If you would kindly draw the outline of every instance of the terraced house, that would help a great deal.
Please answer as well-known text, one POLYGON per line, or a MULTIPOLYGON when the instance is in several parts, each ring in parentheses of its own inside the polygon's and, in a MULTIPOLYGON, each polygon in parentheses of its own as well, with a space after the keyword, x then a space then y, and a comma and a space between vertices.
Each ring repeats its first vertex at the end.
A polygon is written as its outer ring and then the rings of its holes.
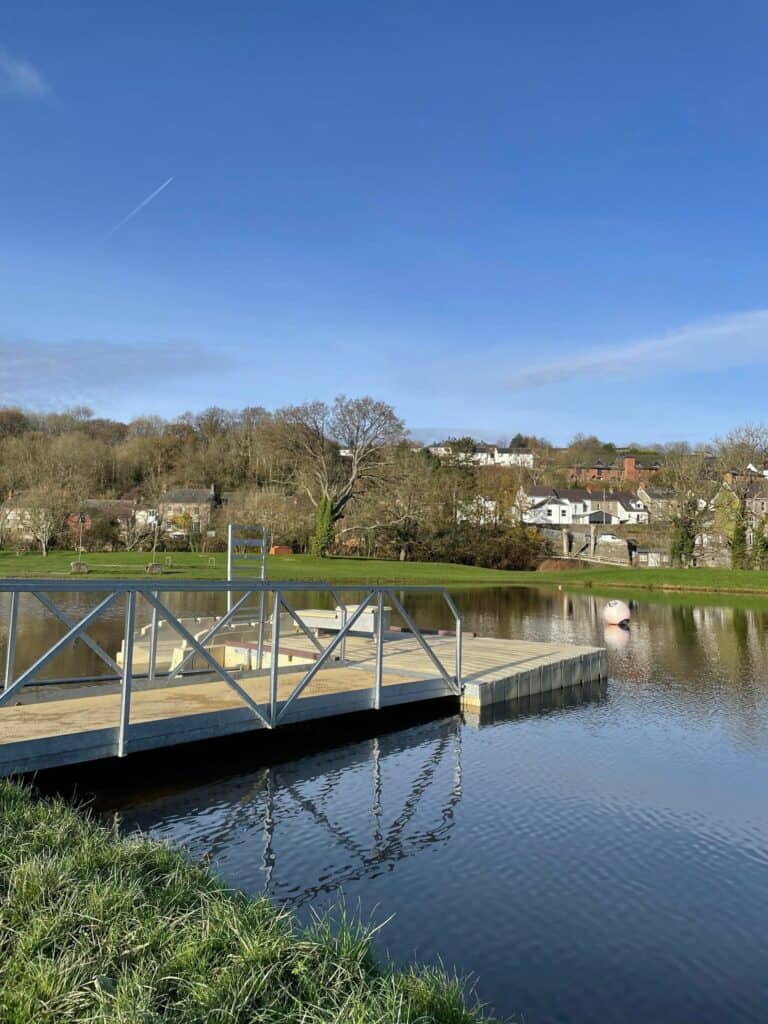
POLYGON ((222 505, 222 499, 214 484, 207 487, 178 488, 169 490, 162 495, 156 508, 152 507, 145 508, 137 513, 137 519, 141 518, 149 527, 158 522, 160 531, 168 536, 180 539, 205 532, 210 526, 214 512, 222 505))

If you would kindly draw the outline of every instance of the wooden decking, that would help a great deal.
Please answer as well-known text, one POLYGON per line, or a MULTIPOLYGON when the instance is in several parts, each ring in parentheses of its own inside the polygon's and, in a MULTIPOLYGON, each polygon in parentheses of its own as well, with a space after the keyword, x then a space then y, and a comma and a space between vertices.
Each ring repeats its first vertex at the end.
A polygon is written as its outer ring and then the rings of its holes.
MULTIPOLYGON (((0 776, 115 756, 117 751, 120 701, 119 684, 100 684, 68 691, 63 687, 21 690, 18 705, 0 708, 0 776)), ((588 682, 605 676, 605 652, 596 648, 465 636, 463 654, 464 703, 473 709, 535 693, 588 682)), ((264 724, 222 678, 212 674, 171 682, 134 682, 127 753, 265 728, 264 724)), ((351 637, 346 640, 345 660, 322 667, 299 697, 287 709, 281 724, 368 710, 374 706, 375 647, 371 639, 351 637)), ((386 639, 381 703, 383 707, 451 696, 452 690, 413 635, 396 633, 386 639)), ((268 672, 234 672, 238 684, 267 712, 268 672)), ((454 670, 455 637, 431 635, 425 639, 451 675, 454 670)), ((305 675, 308 666, 279 668, 278 702, 285 701, 305 675)), ((311 647, 304 636, 290 644, 311 647)))

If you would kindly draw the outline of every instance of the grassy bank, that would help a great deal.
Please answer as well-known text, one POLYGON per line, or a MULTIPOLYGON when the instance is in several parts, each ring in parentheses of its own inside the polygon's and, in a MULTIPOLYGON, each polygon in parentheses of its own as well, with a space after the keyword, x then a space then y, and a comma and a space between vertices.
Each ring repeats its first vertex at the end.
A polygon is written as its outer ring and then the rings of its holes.
MULTIPOLYGON (((602 567, 535 572, 513 572, 434 562, 411 562, 335 557, 321 559, 306 555, 269 557, 268 577, 275 580, 329 581, 334 583, 440 585, 456 588, 474 586, 529 586, 608 589, 723 593, 768 595, 768 571, 717 569, 638 569, 618 567, 602 567)), ((36 554, 15 555, 9 552, 0 552, 0 578, 21 577, 69 577, 73 553, 53 551, 45 558, 36 554)), ((225 554, 207 555, 184 552, 158 556, 164 577, 221 580, 227 575, 225 554)), ((150 557, 147 553, 118 552, 86 555, 84 559, 93 576, 108 578, 131 578, 143 576, 150 557)))
POLYGON ((378 1024, 473 1024, 481 1015, 465 1008, 459 983, 434 970, 387 971, 376 965, 363 930, 341 922, 336 929, 323 924, 304 932, 268 902, 225 890, 203 867, 187 864, 179 853, 153 843, 123 839, 60 802, 41 802, 28 789, 0 780, 0 1019, 5 1024, 47 1024, 92 1021, 102 1024, 231 1024, 263 1022, 378 1024))
MULTIPOLYGON (((454 564, 347 558, 317 558, 306 555, 269 557, 267 570, 269 578, 283 580, 324 580, 336 583, 450 585, 503 584, 509 581, 510 572, 454 564)), ((36 554, 16 555, 10 552, 0 552, 0 578, 70 576, 70 563, 77 557, 71 552, 52 551, 46 558, 36 554)), ((221 580, 226 578, 226 554, 205 555, 183 552, 170 555, 158 554, 157 559, 163 567, 163 575, 172 578, 221 580)), ((83 558, 93 576, 112 578, 127 578, 143 576, 151 555, 139 552, 85 554, 83 558)))
POLYGON ((519 572, 506 574, 512 584, 530 586, 546 586, 561 585, 569 589, 580 588, 635 590, 656 590, 686 592, 750 594, 768 596, 768 571, 738 570, 715 568, 676 569, 664 568, 656 569, 612 567, 570 569, 561 571, 519 572))

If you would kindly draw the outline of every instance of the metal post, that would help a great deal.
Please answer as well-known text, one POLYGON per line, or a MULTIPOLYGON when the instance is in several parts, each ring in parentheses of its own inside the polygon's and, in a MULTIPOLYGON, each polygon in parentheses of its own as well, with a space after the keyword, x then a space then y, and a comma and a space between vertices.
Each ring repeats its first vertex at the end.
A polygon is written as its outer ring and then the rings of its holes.
MULTIPOLYGON (((155 677, 157 653, 158 629, 159 621, 157 608, 153 604, 152 608, 150 634, 149 660, 148 667, 148 677, 149 681, 154 681, 155 677)), ((158 598, 158 592, 154 592, 154 597, 158 598)))
MULTIPOLYGON (((229 523, 228 528, 227 559, 227 579, 231 584, 233 577, 233 524, 229 523)), ((230 587, 227 592, 227 610, 231 612, 232 602, 232 591, 230 587)))
MULTIPOLYGON (((259 600, 259 624, 257 644, 257 669, 261 671, 263 663, 263 652, 265 617, 265 592, 262 587, 259 600)), ((266 580, 266 561, 269 542, 269 535, 265 526, 262 533, 263 543, 260 576, 262 583, 266 580)), ((279 613, 281 606, 280 601, 276 600, 275 606, 279 613)))
POLYGON ((384 595, 383 591, 379 591, 377 605, 377 615, 375 641, 376 645, 375 658, 375 684, 374 707, 378 711, 381 707, 381 702, 383 675, 384 633, 383 627, 384 619, 384 595))
POLYGON ((275 590, 271 642, 271 653, 269 687, 270 723, 273 729, 277 721, 278 689, 278 673, 280 633, 280 618, 282 605, 279 592, 275 590))
POLYGON ((124 642, 123 650, 124 654, 121 696, 121 709, 118 744, 118 757, 124 757, 127 753, 127 745, 130 714, 134 633, 136 595, 136 591, 128 591, 126 596, 124 642))
POLYGON ((341 627, 340 632, 344 635, 340 647, 340 658, 342 662, 346 660, 346 635, 344 631, 348 617, 348 612, 345 600, 337 590, 331 588, 330 591, 331 596, 340 612, 341 618, 341 627))
POLYGON ((448 592, 444 590, 443 597, 454 617, 455 623, 455 635, 456 639, 455 650, 455 661, 456 683, 457 693, 461 694, 463 685, 462 680, 462 634, 463 624, 462 617, 454 601, 448 592))
POLYGON ((456 683, 459 694, 461 694, 463 689, 462 676, 462 622, 460 616, 456 623, 456 651, 455 655, 456 661, 456 683))
POLYGON ((16 635, 17 625, 19 593, 15 591, 11 593, 11 600, 8 631, 5 674, 4 689, 10 686, 13 681, 15 658, 16 635))
MULTIPOLYGON (((262 588, 259 598, 259 617, 257 647, 257 669, 261 670, 263 666, 264 626, 265 628, 265 592, 262 588)), ((276 602, 277 607, 279 607, 279 602, 276 602)))

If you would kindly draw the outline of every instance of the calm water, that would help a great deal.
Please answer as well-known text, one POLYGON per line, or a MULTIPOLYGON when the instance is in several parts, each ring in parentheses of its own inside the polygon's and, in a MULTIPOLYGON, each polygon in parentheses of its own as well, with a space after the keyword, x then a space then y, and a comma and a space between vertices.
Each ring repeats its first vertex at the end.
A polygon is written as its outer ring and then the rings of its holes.
MULTIPOLYGON (((208 857, 227 882, 294 907, 304 918, 343 899, 348 908, 377 923, 389 919, 376 941, 397 961, 441 961, 475 977, 477 994, 500 1014, 531 1024, 547 1022, 705 1022, 768 1021, 768 605, 641 602, 634 607, 631 633, 609 633, 611 679, 584 697, 557 697, 551 704, 506 708, 487 723, 454 715, 285 763, 244 771, 213 766, 185 787, 146 789, 116 802, 128 830, 140 828, 208 857)), ((500 636, 604 642, 600 598, 518 590, 458 594, 469 628, 500 636)), ((430 599, 414 606, 424 624, 449 625, 441 608, 430 599)))

